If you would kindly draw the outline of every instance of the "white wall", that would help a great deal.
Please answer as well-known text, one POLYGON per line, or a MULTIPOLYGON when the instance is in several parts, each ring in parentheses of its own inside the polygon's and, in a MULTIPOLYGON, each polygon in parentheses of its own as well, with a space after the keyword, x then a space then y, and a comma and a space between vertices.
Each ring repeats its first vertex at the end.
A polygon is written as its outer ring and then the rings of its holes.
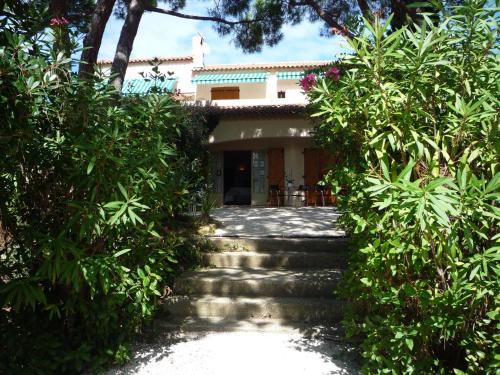
POLYGON ((271 73, 267 82, 259 83, 219 84, 205 84, 197 85, 196 92, 196 99, 200 101, 204 100, 211 101, 211 88, 216 87, 240 87, 240 100, 251 99, 265 99, 274 103, 279 104, 280 101, 295 102, 301 103, 305 101, 305 95, 298 84, 298 80, 276 80, 276 76, 271 73), (281 100, 277 98, 277 93, 282 90, 285 91, 285 99, 281 100))
POLYGON ((293 99, 298 100, 302 100, 306 97, 299 85, 299 81, 297 80, 278 80, 277 87, 277 91, 285 91, 285 98, 288 100, 293 99))
POLYGON ((240 99, 261 99, 266 98, 266 83, 264 82, 262 83, 246 83, 234 84, 230 83, 222 84, 205 84, 197 85, 197 89, 196 100, 211 100, 211 88, 220 87, 240 87, 240 99))
POLYGON ((309 133, 313 130, 313 126, 311 122, 305 119, 300 118, 280 119, 249 119, 241 118, 239 119, 226 120, 222 119, 213 132, 209 135, 209 143, 213 144, 223 142, 239 140, 288 137, 295 138, 308 138, 312 135, 309 133))

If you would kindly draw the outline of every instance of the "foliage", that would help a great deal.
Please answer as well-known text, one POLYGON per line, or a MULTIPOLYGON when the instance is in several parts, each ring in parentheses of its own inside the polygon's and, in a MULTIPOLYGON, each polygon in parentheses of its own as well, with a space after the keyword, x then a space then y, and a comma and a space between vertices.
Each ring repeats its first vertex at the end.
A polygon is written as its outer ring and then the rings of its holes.
POLYGON ((488 8, 485 2, 472 0, 454 10, 438 27, 429 20, 391 33, 387 30, 390 21, 367 23, 364 35, 349 42, 354 54, 345 58, 339 80, 318 77, 318 83, 310 92, 315 114, 319 119, 318 140, 342 158, 337 168, 331 172, 331 182, 338 191, 343 187, 347 194, 338 196, 344 211, 342 220, 353 236, 357 250, 345 285, 346 297, 357 301, 353 314, 346 322, 352 334, 363 333, 364 339, 365 373, 420 373, 493 373, 500 370, 499 330, 500 318, 500 231, 499 110, 498 8, 488 8))
POLYGON ((3 29, 0 39, 5 42, 0 48, 0 169, 0 327, 0 373, 73 373, 89 366, 96 370, 107 362, 127 360, 127 342, 131 334, 139 330, 143 321, 151 316, 160 297, 176 271, 189 266, 194 260, 193 243, 170 229, 176 215, 185 210, 191 194, 203 180, 200 168, 203 148, 198 137, 188 136, 191 141, 198 140, 186 153, 181 147, 192 124, 185 113, 168 95, 153 94, 143 97, 116 98, 102 83, 96 85, 76 80, 70 69, 69 60, 48 42, 43 45, 13 31, 3 29))
MULTIPOLYGON (((309 0, 305 1, 275 0, 229 0, 207 1, 206 14, 185 14, 181 11, 192 2, 184 0, 164 0, 158 1, 144 0, 145 10, 182 18, 203 20, 213 22, 214 29, 222 36, 231 35, 236 46, 247 52, 260 52, 264 45, 273 46, 281 41, 286 30, 285 25, 296 25, 305 20, 322 23, 321 36, 328 36, 339 35, 348 36, 357 35, 361 28, 362 22, 362 15, 371 19, 376 14, 383 17, 393 11, 397 16, 393 19, 392 26, 398 28, 407 23, 408 18, 416 20, 421 20, 420 12, 435 12, 442 7, 460 0, 418 2, 414 1, 406 1, 402 2, 383 0, 376 1, 354 0, 309 0)), ((116 4, 114 15, 122 19, 126 17, 130 1, 126 0, 119 0, 116 4)))

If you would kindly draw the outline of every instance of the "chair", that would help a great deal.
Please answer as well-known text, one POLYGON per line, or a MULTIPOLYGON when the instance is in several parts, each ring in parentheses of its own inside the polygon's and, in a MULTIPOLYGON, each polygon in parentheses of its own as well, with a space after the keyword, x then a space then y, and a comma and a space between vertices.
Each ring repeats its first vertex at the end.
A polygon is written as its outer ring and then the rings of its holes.
POLYGON ((273 199, 275 199, 276 205, 278 207, 280 207, 280 203, 281 191, 279 187, 279 185, 270 185, 269 188, 269 206, 272 206, 273 204, 273 199))
POLYGON ((318 196, 319 195, 321 198, 321 203, 323 207, 325 206, 325 202, 326 186, 322 185, 316 185, 315 188, 316 191, 318 195, 317 195, 315 200, 315 204, 316 204, 318 196))
MULTIPOLYGON (((299 185, 299 186, 298 190, 304 193, 304 197, 303 202, 305 206, 307 206, 312 202, 310 202, 315 193, 313 188, 311 186, 307 185, 299 185)), ((314 204, 316 204, 315 200, 314 199, 314 204)))

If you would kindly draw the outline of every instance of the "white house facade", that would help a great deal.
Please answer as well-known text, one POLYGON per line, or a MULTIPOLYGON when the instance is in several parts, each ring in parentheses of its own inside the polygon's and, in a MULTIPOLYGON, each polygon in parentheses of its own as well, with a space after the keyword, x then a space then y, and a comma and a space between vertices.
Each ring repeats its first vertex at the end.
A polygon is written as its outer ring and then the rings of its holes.
MULTIPOLYGON (((317 204, 317 194, 307 197, 304 191, 312 191, 333 160, 323 152, 313 148, 311 136, 314 126, 304 112, 307 99, 298 83, 306 70, 327 67, 332 62, 324 61, 309 61, 274 63, 248 64, 204 65, 203 39, 196 35, 193 39, 193 56, 157 58, 160 70, 165 76, 164 87, 175 92, 188 105, 198 105, 208 107, 217 119, 217 124, 209 136, 209 148, 211 155, 210 170, 214 194, 221 204, 248 205, 282 205, 317 204)), ((150 72, 152 59, 132 59, 129 63, 124 84, 124 93, 139 93, 147 89, 149 83, 144 81, 141 72, 150 72)), ((99 61, 100 65, 105 69, 111 66, 111 61, 99 61)))

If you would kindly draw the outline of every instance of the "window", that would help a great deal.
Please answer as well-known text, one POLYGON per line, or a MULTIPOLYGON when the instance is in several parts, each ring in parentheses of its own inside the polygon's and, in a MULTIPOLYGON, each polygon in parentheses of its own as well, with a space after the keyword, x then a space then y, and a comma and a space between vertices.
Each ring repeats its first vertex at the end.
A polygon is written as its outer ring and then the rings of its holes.
POLYGON ((285 91, 281 90, 282 91, 278 91, 278 98, 285 98, 285 91))
POLYGON ((265 163, 266 153, 264 152, 252 152, 253 184, 253 193, 265 193, 266 191, 265 183, 266 175, 265 177, 266 171, 266 161, 265 163))
POLYGON ((215 88, 211 88, 211 100, 222 100, 235 99, 239 99, 239 87, 219 87, 215 88))

